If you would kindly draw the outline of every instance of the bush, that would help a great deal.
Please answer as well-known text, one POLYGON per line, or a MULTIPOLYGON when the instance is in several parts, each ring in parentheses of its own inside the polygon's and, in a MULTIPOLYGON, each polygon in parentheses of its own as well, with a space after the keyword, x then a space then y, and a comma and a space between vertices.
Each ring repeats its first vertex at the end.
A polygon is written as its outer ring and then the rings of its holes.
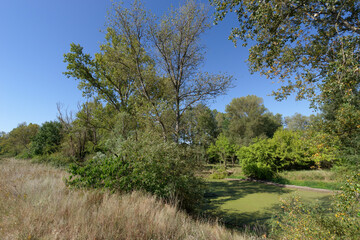
POLYGON ((212 179, 223 179, 227 177, 228 176, 228 172, 226 171, 225 167, 220 167, 216 169, 209 177, 212 179))
POLYGON ((351 177, 349 177, 341 191, 336 194, 333 199, 330 206, 321 206, 317 204, 313 204, 311 205, 303 203, 297 196, 293 197, 288 200, 283 200, 282 205, 283 213, 273 220, 273 235, 274 239, 360 239, 360 173, 356 173, 351 177))
POLYGON ((51 121, 50 122, 46 122, 42 125, 32 141, 32 145, 31 147, 35 155, 44 155, 53 153, 57 151, 60 145, 62 137, 61 130, 62 126, 59 122, 51 121))
POLYGON ((262 163, 258 162, 254 163, 248 163, 243 165, 242 170, 245 175, 251 178, 261 179, 266 180, 270 180, 274 177, 275 173, 270 167, 262 163))
POLYGON ((243 147, 238 150, 236 154, 240 162, 245 174, 247 176, 259 179, 269 179, 277 173, 278 171, 294 169, 308 169, 315 164, 315 163, 308 152, 308 148, 303 142, 301 138, 301 134, 298 132, 280 129, 274 135, 272 139, 257 139, 253 144, 248 147, 243 147))
POLYGON ((80 187, 102 188, 120 192, 129 192, 135 190, 139 190, 151 193, 167 201, 175 201, 183 208, 187 210, 193 210, 202 197, 202 182, 194 175, 197 168, 196 161, 192 158, 191 151, 174 143, 165 142, 161 139, 150 139, 149 135, 145 136, 138 136, 138 140, 131 138, 120 143, 120 151, 117 157, 102 156, 98 156, 86 162, 84 166, 75 165, 71 165, 70 170, 71 175, 67 181, 68 185, 80 187))

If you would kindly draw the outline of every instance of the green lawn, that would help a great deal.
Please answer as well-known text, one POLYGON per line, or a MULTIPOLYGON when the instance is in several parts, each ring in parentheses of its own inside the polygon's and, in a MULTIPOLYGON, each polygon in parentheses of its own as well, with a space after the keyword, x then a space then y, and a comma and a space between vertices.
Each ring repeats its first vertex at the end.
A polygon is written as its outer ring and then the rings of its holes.
POLYGON ((292 194, 297 194, 306 201, 314 201, 318 200, 327 203, 331 195, 328 193, 301 190, 297 190, 259 183, 243 181, 210 180, 207 181, 208 191, 205 196, 206 198, 206 203, 203 208, 205 213, 211 216, 218 218, 222 221, 229 227, 233 227, 237 228, 246 225, 251 225, 257 222, 264 223, 280 210, 280 198, 284 198, 289 196, 292 194))

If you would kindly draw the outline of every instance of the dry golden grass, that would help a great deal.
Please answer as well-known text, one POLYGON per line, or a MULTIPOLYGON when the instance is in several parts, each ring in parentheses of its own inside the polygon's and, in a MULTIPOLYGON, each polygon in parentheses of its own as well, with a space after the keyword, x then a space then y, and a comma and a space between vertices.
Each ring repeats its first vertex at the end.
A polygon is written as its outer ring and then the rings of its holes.
POLYGON ((125 195, 110 194, 84 190, 70 190, 65 185, 63 179, 66 175, 64 171, 47 166, 34 164, 24 161, 9 159, 0 162, 0 239, 6 240, 21 239, 132 239, 247 239, 251 237, 230 231, 214 223, 207 223, 193 220, 189 216, 172 206, 162 203, 151 196, 136 192, 125 195))

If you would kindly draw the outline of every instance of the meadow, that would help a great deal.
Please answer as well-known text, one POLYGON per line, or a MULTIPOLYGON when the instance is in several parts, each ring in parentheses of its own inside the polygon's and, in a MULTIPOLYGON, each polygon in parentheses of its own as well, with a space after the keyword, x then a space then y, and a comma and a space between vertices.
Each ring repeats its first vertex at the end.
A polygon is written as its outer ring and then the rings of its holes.
POLYGON ((239 233, 229 230, 215 222, 195 220, 174 206, 165 203, 148 194, 137 192, 129 194, 110 194, 106 191, 74 190, 65 186, 64 179, 68 174, 63 170, 46 165, 33 164, 28 161, 11 159, 2 159, 0 163, 0 239, 6 240, 21 239, 133 239, 256 239, 256 237, 239 233))

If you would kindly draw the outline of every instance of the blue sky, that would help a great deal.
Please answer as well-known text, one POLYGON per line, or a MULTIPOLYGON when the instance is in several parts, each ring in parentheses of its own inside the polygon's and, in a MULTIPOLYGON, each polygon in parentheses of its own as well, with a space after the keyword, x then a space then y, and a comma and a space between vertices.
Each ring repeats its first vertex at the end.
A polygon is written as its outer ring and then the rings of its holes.
MULTIPOLYGON (((0 4, 0 27, 1 31, 0 44, 0 131, 8 132, 22 122, 41 124, 46 121, 56 120, 57 111, 56 104, 60 103, 69 110, 76 111, 78 103, 84 101, 81 91, 77 89, 77 84, 75 80, 66 78, 62 73, 66 70, 66 65, 63 61, 63 54, 69 52, 71 42, 80 44, 84 47, 84 51, 93 54, 99 50, 99 44, 104 41, 104 26, 106 21, 107 11, 111 9, 111 0, 63 0, 59 1, 39 0, 2 0, 0 4)), ((251 75, 245 62, 248 56, 248 49, 240 46, 235 48, 232 43, 227 37, 232 27, 236 26, 236 20, 230 17, 203 35, 203 41, 207 48, 206 60, 204 64, 204 70, 212 73, 225 72, 235 76, 235 88, 229 90, 228 95, 220 97, 209 103, 210 108, 223 112, 226 106, 234 98, 253 94, 263 98, 265 105, 271 112, 289 116, 297 112, 308 116, 313 113, 306 101, 296 102, 293 96, 282 102, 275 101, 273 96, 267 96, 277 88, 270 80, 257 74, 251 75)), ((176 7, 182 1, 176 0, 148 0, 144 2, 146 7, 156 14, 161 14, 172 5, 176 7)), ((203 0, 206 4, 208 0, 203 0)))

